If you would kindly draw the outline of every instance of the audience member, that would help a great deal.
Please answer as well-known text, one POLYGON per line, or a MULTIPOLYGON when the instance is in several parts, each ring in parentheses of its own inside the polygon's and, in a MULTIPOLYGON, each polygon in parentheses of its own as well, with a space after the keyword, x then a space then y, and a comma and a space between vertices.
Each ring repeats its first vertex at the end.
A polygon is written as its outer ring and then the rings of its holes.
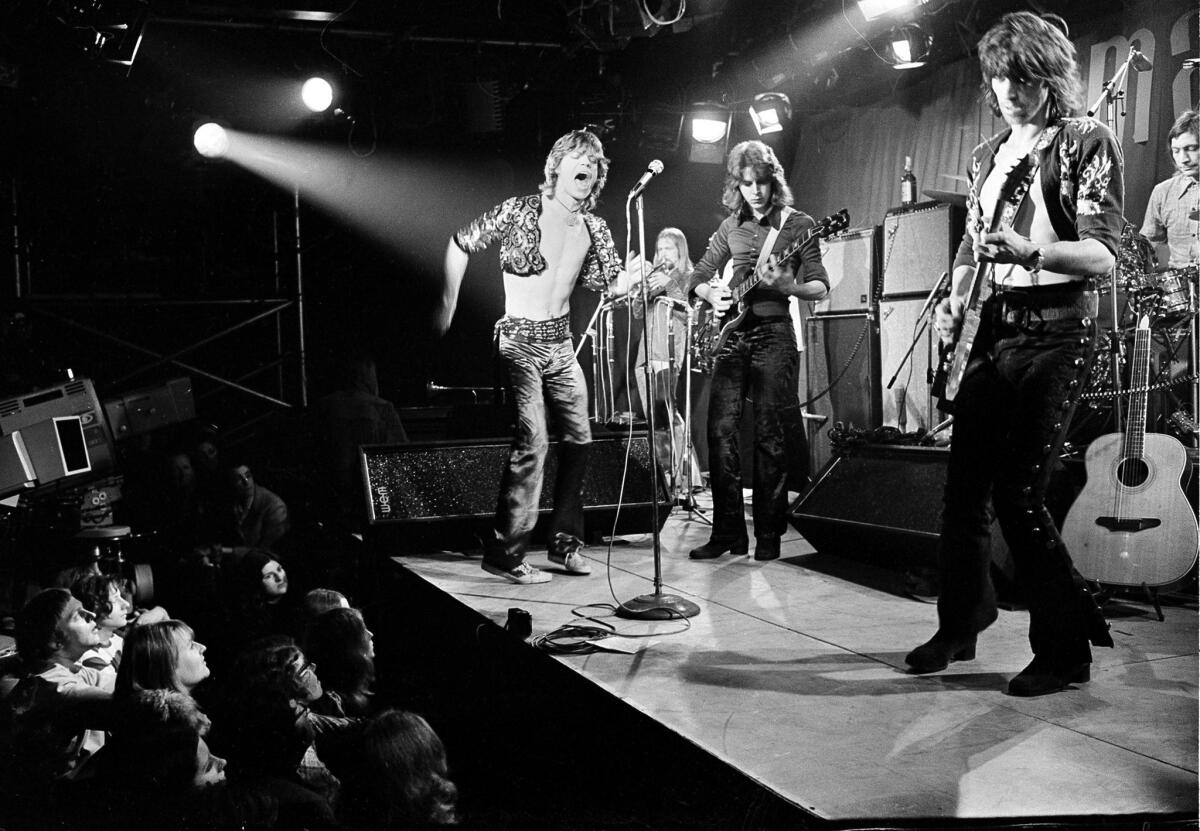
POLYGON ((262 639, 240 654, 226 680, 218 702, 214 743, 228 756, 228 778, 281 798, 310 799, 295 790, 298 786, 323 800, 325 813, 336 803, 340 783, 318 755, 317 743, 327 739, 335 751, 339 741, 354 727, 354 721, 312 715, 309 705, 324 693, 314 667, 289 637, 274 637, 262 639))
POLYGON ((317 401, 312 409, 314 442, 317 452, 317 482, 321 491, 317 496, 328 508, 324 513, 349 530, 361 531, 365 520, 365 501, 358 447, 364 444, 399 443, 408 440, 395 406, 380 396, 375 361, 363 352, 344 358, 339 374, 340 387, 317 401))
POLYGON ((104 745, 107 710, 114 689, 115 673, 110 666, 102 671, 77 664, 82 656, 102 643, 95 617, 65 588, 48 588, 31 598, 18 616, 16 642, 26 673, 7 698, 12 714, 13 744, 18 770, 30 785, 44 785, 57 778, 75 778, 84 775, 85 763, 104 745))
POLYGON ((193 630, 184 622, 177 620, 169 620, 134 628, 126 639, 125 654, 117 674, 115 692, 121 699, 141 690, 170 690, 190 696, 198 685, 211 675, 205 657, 206 647, 195 639, 193 630))
POLYGON ((227 563, 222 567, 222 581, 225 612, 220 631, 213 633, 223 648, 223 659, 233 658, 246 645, 265 636, 289 634, 293 631, 292 608, 288 595, 289 585, 287 572, 270 551, 251 549, 238 559, 227 563))
POLYGON ((447 759, 442 741, 422 717, 409 712, 388 710, 371 720, 364 728, 362 752, 355 775, 346 777, 340 818, 345 826, 356 831, 394 831, 457 824, 457 788, 449 778, 447 759))
POLYGON ((130 827, 200 829, 303 827, 280 822, 279 803, 271 798, 230 788, 225 781, 225 761, 211 753, 205 738, 211 724, 191 697, 170 688, 134 689, 126 695, 118 695, 113 734, 105 751, 102 776, 104 789, 101 793, 107 828, 122 829, 130 827))
POLYGON ((130 622, 129 617, 134 608, 123 592, 125 582, 123 578, 100 574, 86 574, 71 586, 71 593, 79 600, 83 607, 93 614, 100 636, 100 645, 88 650, 80 659, 78 663, 96 670, 111 668, 115 671, 120 663, 124 639, 120 633, 130 622))
POLYGON ((237 462, 225 468, 225 492, 214 513, 217 541, 236 556, 251 548, 270 548, 284 536, 290 528, 287 506, 279 496, 257 483, 248 464, 237 462))
POLYGON ((314 710, 326 715, 363 717, 371 714, 371 689, 375 676, 373 636, 365 624, 361 612, 355 609, 336 608, 319 615, 310 622, 305 632, 304 651, 314 665, 319 667, 317 673, 325 694, 314 705, 314 710))

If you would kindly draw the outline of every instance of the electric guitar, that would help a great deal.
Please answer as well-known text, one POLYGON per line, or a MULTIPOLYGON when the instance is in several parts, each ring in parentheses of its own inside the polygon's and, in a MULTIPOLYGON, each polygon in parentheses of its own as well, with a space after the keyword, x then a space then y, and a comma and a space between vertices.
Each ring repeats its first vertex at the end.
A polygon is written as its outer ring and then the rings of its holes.
MULTIPOLYGON (((943 402, 952 402, 957 395, 963 379, 973 356, 975 340, 981 324, 983 305, 992 296, 991 262, 978 262, 972 275, 961 321, 949 360, 940 363, 939 374, 932 386, 938 391, 943 402)), ((1009 172, 1000 192, 1001 196, 994 213, 992 231, 1011 225, 1016 213, 1032 181, 1034 153, 1025 155, 1009 172)))
MULTIPOLYGON (((724 313, 717 313, 711 305, 702 300, 696 302, 697 322, 693 331, 693 366, 704 371, 711 370, 714 359, 729 337, 746 316, 749 306, 743 299, 762 279, 770 271, 770 262, 764 262, 731 289, 731 299, 736 305, 736 314, 731 316, 733 305, 724 313)), ((814 238, 827 238, 847 229, 849 222, 849 212, 844 208, 839 211, 818 221, 803 237, 790 244, 775 256, 777 262, 782 262, 793 256, 814 238)))
POLYGON ((1187 451, 1177 438, 1166 434, 1146 432, 1146 420, 1151 334, 1148 316, 1143 316, 1135 333, 1131 371, 1129 410, 1125 432, 1102 435, 1089 445, 1085 459, 1087 478, 1084 488, 1068 512, 1061 533, 1080 574, 1099 583, 1124 586, 1161 586, 1181 580, 1198 560, 1198 525, 1180 481, 1188 462, 1187 451))

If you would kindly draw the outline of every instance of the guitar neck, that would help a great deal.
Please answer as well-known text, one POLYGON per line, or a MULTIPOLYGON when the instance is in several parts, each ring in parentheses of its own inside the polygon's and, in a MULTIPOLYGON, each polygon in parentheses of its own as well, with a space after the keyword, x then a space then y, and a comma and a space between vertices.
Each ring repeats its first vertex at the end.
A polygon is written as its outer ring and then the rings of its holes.
POLYGON ((1124 444, 1124 459, 1141 459, 1144 454, 1148 392, 1146 388, 1149 375, 1150 345, 1150 329, 1147 323, 1136 330, 1131 367, 1130 388, 1136 391, 1130 394, 1124 444))

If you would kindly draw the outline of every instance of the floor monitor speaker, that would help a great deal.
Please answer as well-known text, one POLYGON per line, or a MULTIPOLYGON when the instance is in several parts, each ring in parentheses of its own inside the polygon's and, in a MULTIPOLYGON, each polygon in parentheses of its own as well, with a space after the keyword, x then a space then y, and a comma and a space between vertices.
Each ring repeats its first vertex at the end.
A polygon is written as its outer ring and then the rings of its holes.
MULTIPOLYGON (((510 443, 502 438, 470 441, 434 442, 362 446, 361 459, 368 497, 366 508, 370 527, 394 529, 402 533, 382 533, 390 545, 406 550, 467 550, 490 535, 501 479, 509 455, 510 443)), ((585 532, 592 543, 609 534, 649 533, 653 528, 653 500, 656 494, 659 529, 665 521, 672 505, 660 473, 655 495, 651 490, 649 444, 644 435, 628 439, 624 436, 594 436, 584 488, 585 532), (626 469, 626 448, 630 461, 626 469)), ((535 539, 544 539, 543 522, 551 512, 559 442, 553 442, 547 458, 535 539)))
MULTIPOLYGON (((833 554, 885 566, 935 566, 949 453, 949 448, 893 445, 864 445, 853 447, 831 459, 789 509, 789 521, 820 554, 833 554)), ((993 561, 1003 572, 1011 572, 1010 557, 996 524, 992 526, 993 561)))

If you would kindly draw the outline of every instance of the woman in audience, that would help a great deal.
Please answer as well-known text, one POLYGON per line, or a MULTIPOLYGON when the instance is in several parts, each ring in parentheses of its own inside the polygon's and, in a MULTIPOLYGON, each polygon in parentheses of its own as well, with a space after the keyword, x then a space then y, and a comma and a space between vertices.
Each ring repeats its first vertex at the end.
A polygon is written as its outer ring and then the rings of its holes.
POLYGON ((85 666, 99 670, 109 667, 115 670, 119 666, 124 639, 120 633, 130 622, 129 617, 133 607, 124 594, 124 579, 116 576, 99 574, 88 574, 76 580, 70 588, 71 592, 94 617, 102 640, 100 645, 86 652, 79 661, 85 666))
POLYGON ((393 831, 457 824, 457 788, 449 778, 445 749, 439 737, 422 717, 413 713, 388 709, 370 721, 364 729, 361 753, 355 773, 346 777, 341 817, 344 825, 357 831, 393 831))
POLYGON ((121 698, 140 690, 171 690, 190 696, 198 685, 211 674, 205 658, 206 647, 195 639, 193 630, 180 620, 168 620, 161 622, 137 627, 130 632, 125 644, 125 654, 117 674, 115 692, 121 698))
POLYGON ((289 585, 287 572, 271 552, 260 549, 251 549, 235 561, 225 563, 222 568, 222 595, 224 599, 224 613, 222 622, 213 634, 220 639, 217 651, 221 660, 228 660, 239 653, 249 644, 266 636, 287 635, 294 631, 295 625, 288 593, 289 585))
POLYGON ((368 716, 371 712, 371 686, 375 677, 373 637, 358 610, 337 608, 326 612, 313 619, 307 627, 304 644, 305 654, 319 667, 318 674, 325 694, 314 706, 315 711, 334 716, 368 716))
POLYGON ((17 648, 26 673, 7 698, 12 713, 13 741, 17 764, 14 769, 28 785, 43 785, 56 778, 76 778, 85 775, 85 764, 103 745, 115 679, 113 668, 98 670, 77 664, 84 654, 100 645, 101 636, 94 617, 66 588, 52 588, 43 590, 29 600, 18 617, 16 636, 17 648))

